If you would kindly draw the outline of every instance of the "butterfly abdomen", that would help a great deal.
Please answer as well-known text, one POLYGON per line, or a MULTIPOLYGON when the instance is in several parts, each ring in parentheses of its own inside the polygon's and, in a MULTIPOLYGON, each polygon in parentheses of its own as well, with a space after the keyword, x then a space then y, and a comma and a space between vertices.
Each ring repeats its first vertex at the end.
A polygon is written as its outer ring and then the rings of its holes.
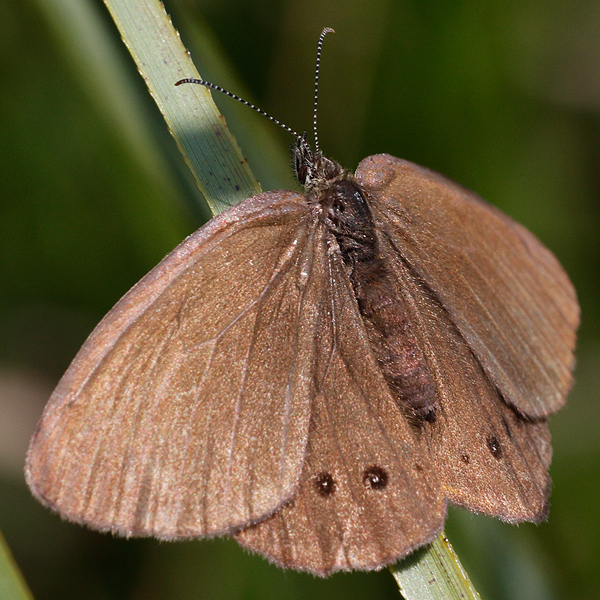
POLYGON ((357 182, 349 178, 333 182, 327 192, 330 229, 338 243, 344 262, 348 268, 355 297, 368 334, 371 347, 390 390, 407 416, 413 420, 435 422, 436 410, 435 389, 428 364, 413 332, 379 249, 375 226, 365 193, 357 182))

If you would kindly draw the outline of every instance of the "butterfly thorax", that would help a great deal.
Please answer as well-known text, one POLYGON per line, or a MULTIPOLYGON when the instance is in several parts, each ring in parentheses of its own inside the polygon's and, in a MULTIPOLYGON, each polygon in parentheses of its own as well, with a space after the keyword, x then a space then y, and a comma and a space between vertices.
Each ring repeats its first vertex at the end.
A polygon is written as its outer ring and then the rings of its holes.
POLYGON ((299 180, 304 185, 309 202, 321 204, 327 228, 335 239, 347 271, 364 325, 375 357, 393 396, 412 422, 434 421, 436 414, 435 388, 428 364, 413 332, 403 303, 400 298, 384 256, 381 251, 375 221, 370 207, 367 193, 357 181, 337 163, 311 150, 303 137, 293 149, 294 167, 299 180))

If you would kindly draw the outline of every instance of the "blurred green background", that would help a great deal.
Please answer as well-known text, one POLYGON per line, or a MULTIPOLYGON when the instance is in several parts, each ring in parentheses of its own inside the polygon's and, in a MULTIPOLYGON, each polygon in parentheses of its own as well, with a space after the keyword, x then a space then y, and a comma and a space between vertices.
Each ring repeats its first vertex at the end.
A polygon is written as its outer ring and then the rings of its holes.
MULTIPOLYGON (((204 76, 227 85, 299 131, 311 127, 312 85, 316 40, 323 26, 332 26, 338 33, 326 39, 321 81, 320 135, 323 151, 351 169, 366 155, 385 151, 435 169, 471 188, 527 226, 557 254, 576 284, 583 311, 578 350, 577 382, 566 409, 550 419, 554 446, 552 506, 548 523, 515 527, 453 509, 446 530, 483 598, 597 599, 600 586, 600 271, 600 3, 588 0, 477 1, 473 0, 399 1, 170 0, 165 4, 204 76)), ((206 218, 190 176, 100 0, 0 0, 0 526, 36 599, 103 599, 398 598, 390 573, 337 575, 327 580, 279 570, 226 540, 169 544, 148 540, 122 541, 64 523, 31 499, 22 476, 23 454, 45 401, 87 334, 121 295, 206 218)), ((265 161, 244 120, 227 99, 216 98, 264 190, 295 185, 286 170, 288 137, 281 131, 269 131, 278 159, 265 161)))

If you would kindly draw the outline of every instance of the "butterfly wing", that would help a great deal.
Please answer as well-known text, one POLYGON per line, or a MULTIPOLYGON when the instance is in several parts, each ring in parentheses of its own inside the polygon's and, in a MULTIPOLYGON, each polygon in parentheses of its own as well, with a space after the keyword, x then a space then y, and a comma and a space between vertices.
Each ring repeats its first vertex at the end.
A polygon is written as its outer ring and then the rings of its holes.
POLYGON ((435 384, 437 408, 435 422, 422 424, 422 439, 427 445, 444 493, 451 502, 510 522, 531 521, 539 522, 547 516, 550 479, 547 472, 551 457, 550 435, 545 420, 534 422, 524 418, 504 402, 447 312, 424 283, 389 245, 384 236, 383 247, 409 320, 426 358, 435 384))
POLYGON ((262 554, 283 567, 305 570, 323 576, 339 570, 380 568, 433 539, 442 528, 446 512, 444 494, 425 445, 407 422, 398 404, 392 397, 371 350, 352 290, 338 253, 330 254, 326 279, 336 283, 327 290, 330 313, 318 328, 316 367, 316 394, 313 404, 307 454, 298 492, 292 501, 270 518, 242 530, 235 538, 244 546, 262 554))
POLYGON ((505 401, 529 418, 542 418, 562 407, 572 382, 573 354, 579 311, 574 289, 556 258, 527 230, 473 194, 437 174, 411 163, 386 155, 376 155, 363 159, 355 175, 371 196, 374 216, 394 252, 400 255, 444 309, 476 357, 490 381, 500 392, 505 401))
POLYGON ((108 314, 90 336, 53 393, 31 443, 25 468, 28 482, 35 496, 70 520, 125 535, 151 535, 166 539, 224 533, 273 511, 290 498, 297 487, 303 464, 310 417, 311 373, 314 366, 314 341, 319 314, 322 282, 305 275, 312 260, 311 221, 305 197, 292 192, 264 193, 228 210, 188 238, 137 284, 108 314))

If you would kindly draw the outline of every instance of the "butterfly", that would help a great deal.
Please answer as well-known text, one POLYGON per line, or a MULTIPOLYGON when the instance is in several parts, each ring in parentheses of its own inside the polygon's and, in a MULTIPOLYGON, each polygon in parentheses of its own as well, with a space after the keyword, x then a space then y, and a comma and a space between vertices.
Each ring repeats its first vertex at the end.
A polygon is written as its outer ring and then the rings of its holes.
POLYGON ((190 236, 122 298, 90 335, 50 398, 27 453, 26 480, 37 499, 69 520, 123 536, 152 536, 167 540, 227 535, 279 565, 324 576, 339 570, 379 569, 434 539, 443 528, 448 502, 511 522, 540 521, 547 516, 551 451, 547 417, 562 407, 572 382, 573 354, 579 312, 575 291, 559 262, 530 232, 468 190, 427 169, 386 154, 366 157, 352 175, 296 134, 293 168, 306 193, 271 191, 252 197, 225 211, 190 236))

